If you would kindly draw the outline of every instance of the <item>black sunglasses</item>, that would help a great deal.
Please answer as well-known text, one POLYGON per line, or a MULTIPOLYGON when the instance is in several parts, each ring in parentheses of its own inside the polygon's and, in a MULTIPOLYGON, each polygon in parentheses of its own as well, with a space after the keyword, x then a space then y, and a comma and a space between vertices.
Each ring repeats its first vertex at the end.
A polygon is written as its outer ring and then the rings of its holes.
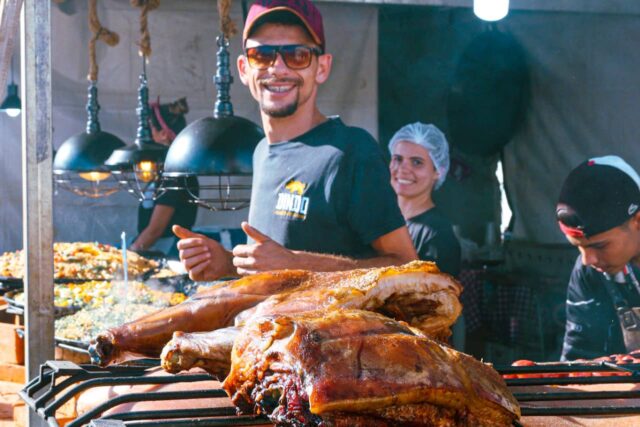
POLYGON ((260 70, 264 70, 273 65, 276 61, 278 53, 280 54, 288 68, 296 70, 307 68, 311 63, 313 55, 320 55, 324 52, 319 48, 296 44, 290 45, 262 45, 245 48, 245 54, 251 67, 260 70))

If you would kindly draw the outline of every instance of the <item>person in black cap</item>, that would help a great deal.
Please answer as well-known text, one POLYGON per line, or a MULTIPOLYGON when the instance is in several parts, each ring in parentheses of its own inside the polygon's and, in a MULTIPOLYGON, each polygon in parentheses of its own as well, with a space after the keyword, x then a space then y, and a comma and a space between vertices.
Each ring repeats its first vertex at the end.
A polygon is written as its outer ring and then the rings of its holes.
POLYGON ((561 360, 590 359, 605 355, 630 352, 640 347, 640 230, 640 178, 635 170, 618 156, 605 156, 588 160, 572 170, 562 186, 556 209, 556 215, 560 228, 570 243, 578 248, 580 253, 572 272, 568 287, 566 306, 567 321, 561 360))
MULTIPOLYGON (((172 225, 177 224, 188 229, 195 223, 197 211, 197 205, 190 202, 191 196, 187 190, 168 190, 155 200, 148 199, 141 202, 138 209, 138 233, 129 249, 136 251, 150 251, 161 252, 168 256, 173 251, 177 257, 176 240, 171 229, 172 225)), ((150 103, 151 115, 150 126, 154 142, 164 145, 170 145, 181 130, 187 126, 185 116, 189 108, 185 97, 166 104, 160 104, 159 99, 155 102, 150 103)), ((191 192, 196 195, 199 191, 197 177, 189 177, 186 182, 191 192)))

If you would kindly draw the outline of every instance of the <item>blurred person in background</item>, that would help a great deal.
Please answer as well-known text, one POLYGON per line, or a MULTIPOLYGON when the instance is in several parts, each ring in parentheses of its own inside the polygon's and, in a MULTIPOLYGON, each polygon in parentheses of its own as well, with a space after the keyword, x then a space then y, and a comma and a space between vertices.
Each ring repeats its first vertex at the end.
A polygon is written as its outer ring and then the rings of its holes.
MULTIPOLYGON (((191 196, 187 190, 168 190, 155 200, 146 199, 140 203, 138 210, 138 234, 129 248, 134 251, 161 252, 166 255, 174 251, 177 256, 175 246, 177 240, 170 229, 175 223, 189 230, 195 222, 197 211, 197 204, 190 202, 191 196)), ((172 143, 178 133, 187 126, 185 115, 190 111, 185 97, 167 104, 160 104, 159 100, 150 104, 151 114, 150 124, 153 139, 156 143, 168 146, 172 143)), ((194 176, 187 179, 187 184, 193 194, 198 194, 198 179, 194 176)), ((154 188, 147 190, 152 192, 154 188)))
POLYGON ((588 359, 634 351, 640 348, 640 178, 637 172, 620 157, 611 155, 589 159, 573 169, 563 183, 556 208, 556 218, 560 228, 569 242, 580 251, 569 280, 566 303, 566 328, 561 356, 562 360, 588 359))
POLYGON ((446 178, 449 167, 449 146, 443 133, 434 125, 417 122, 404 126, 394 134, 388 145, 391 156, 390 166, 391 184, 397 195, 399 205, 420 260, 435 261, 440 270, 455 277, 460 273, 461 255, 460 245, 453 231, 452 224, 437 208, 432 198, 432 192, 441 187, 446 178))

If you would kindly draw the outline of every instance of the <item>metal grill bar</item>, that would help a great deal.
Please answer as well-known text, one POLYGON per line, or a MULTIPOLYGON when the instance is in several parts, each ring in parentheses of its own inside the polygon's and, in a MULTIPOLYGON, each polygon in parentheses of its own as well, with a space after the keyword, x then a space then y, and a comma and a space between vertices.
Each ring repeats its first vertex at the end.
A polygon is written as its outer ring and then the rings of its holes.
MULTIPOLYGON (((196 399, 212 397, 214 398, 227 397, 227 394, 222 389, 214 389, 212 390, 194 390, 186 391, 142 393, 132 393, 116 397, 92 409, 68 424, 68 427, 73 427, 80 426, 110 409, 124 403, 147 401, 175 400, 196 399)), ((186 410, 192 412, 192 416, 203 415, 196 410, 186 410)), ((139 382, 136 384, 152 384, 152 382, 139 382)), ((121 418, 119 413, 112 418, 121 418)), ((162 383, 176 383, 175 379, 172 381, 162 383)), ((172 379, 172 377, 155 377, 158 378, 167 378, 172 379)), ((148 411, 151 412, 167 412, 165 411, 148 411)), ((208 375, 207 380, 212 379, 208 375)), ((146 379, 152 379, 145 376, 146 379)))
POLYGON ((640 382, 640 378, 633 376, 603 376, 599 377, 574 377, 552 378, 533 378, 511 379, 504 380, 508 386, 521 386, 544 385, 578 385, 593 384, 611 384, 634 383, 640 382))
MULTIPOLYGON (((212 380, 208 374, 200 374, 169 376, 144 376, 149 367, 156 367, 159 360, 149 359, 132 366, 122 365, 103 368, 92 365, 79 365, 69 362, 50 361, 41 366, 39 377, 31 381, 20 393, 25 402, 53 427, 59 426, 55 416, 56 410, 78 393, 92 387, 103 386, 149 384, 168 384, 212 380)), ((205 390, 140 392, 122 395, 103 403, 69 423, 68 427, 75 427, 89 423, 96 427, 152 427, 224 426, 270 424, 265 417, 235 415, 235 407, 229 406, 174 410, 150 410, 100 416, 105 411, 125 403, 151 401, 162 401, 228 397, 222 389, 205 390)), ((627 391, 543 392, 515 392, 515 396, 522 404, 523 416, 602 415, 640 414, 640 406, 627 405, 618 407, 609 405, 567 406, 576 401, 611 399, 640 399, 640 390, 627 391), (549 402, 566 401, 567 405, 558 407, 536 406, 534 402, 549 402)), ((640 364, 616 365, 605 363, 564 363, 526 367, 498 367, 500 374, 527 374, 532 375, 583 372, 628 373, 624 376, 569 377, 555 378, 522 378, 505 380, 508 385, 521 387, 540 385, 604 384, 640 383, 640 364)))
POLYGON ((576 415, 584 416, 595 415, 615 415, 638 414, 640 411, 640 407, 636 406, 615 407, 613 406, 589 407, 526 407, 521 407, 521 412, 523 416, 553 416, 576 415))
POLYGON ((640 398, 640 391, 594 391, 592 392, 577 392, 555 393, 514 393, 514 397, 520 402, 541 401, 563 401, 588 400, 611 399, 621 399, 640 398))
POLYGON ((173 418, 177 419, 182 418, 192 418, 206 416, 236 416, 236 410, 232 407, 219 407, 217 408, 205 408, 193 409, 171 410, 154 410, 131 412, 103 417, 102 419, 108 419, 117 418, 124 421, 129 420, 147 420, 155 418, 161 419, 166 418, 168 419, 173 418))
MULTIPOLYGON (((234 416, 232 417, 206 418, 197 419, 145 421, 133 421, 123 422, 121 421, 117 424, 95 424, 96 427, 118 427, 122 426, 133 427, 204 427, 231 426, 246 426, 271 424, 266 418, 251 416, 234 416)), ((100 422, 113 420, 94 420, 100 422)))
POLYGON ((640 376, 640 364, 633 364, 617 365, 609 362, 587 363, 565 362, 567 363, 540 364, 533 366, 493 366, 501 374, 524 374, 547 373, 562 373, 585 372, 618 371, 636 373, 640 376))

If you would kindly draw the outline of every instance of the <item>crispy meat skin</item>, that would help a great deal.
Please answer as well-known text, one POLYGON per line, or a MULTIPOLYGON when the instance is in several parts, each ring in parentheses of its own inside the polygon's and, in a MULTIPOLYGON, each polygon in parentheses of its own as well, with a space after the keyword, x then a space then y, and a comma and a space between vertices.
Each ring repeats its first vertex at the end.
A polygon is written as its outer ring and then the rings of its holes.
POLYGON ((99 334, 90 350, 97 361, 102 365, 123 361, 136 356, 158 357, 163 347, 171 338, 175 331, 196 332, 210 331, 231 326, 234 317, 243 310, 254 306, 269 296, 299 284, 309 276, 310 272, 302 270, 284 270, 267 273, 260 273, 233 281, 222 283, 198 293, 192 298, 178 305, 157 312, 99 334))
MULTIPOLYGON (((432 262, 414 262, 400 267, 390 267, 334 273, 315 273, 296 287, 270 297, 255 307, 239 314, 236 318, 236 324, 242 324, 252 317, 267 314, 298 313, 318 309, 330 310, 355 308, 376 311, 399 320, 407 321, 420 328, 432 338, 445 339, 450 333, 449 327, 458 317, 461 308, 458 299, 461 286, 449 276, 439 272, 432 262)), ((162 355, 163 364, 169 372, 175 372, 195 366, 209 367, 209 372, 217 376, 223 375, 221 355, 228 351, 226 365, 230 365, 231 353, 229 343, 220 343, 220 336, 215 333, 179 336, 179 345, 184 351, 176 351, 176 335, 162 355), (189 353, 182 358, 180 353, 189 353)))
POLYGON ((412 327, 372 312, 355 310, 312 312, 290 316, 276 315, 251 319, 234 344, 231 371, 223 385, 234 402, 243 412, 265 412, 273 422, 285 425, 318 425, 318 419, 327 425, 335 424, 347 414, 392 424, 398 421, 411 425, 429 425, 436 418, 448 419, 450 424, 441 421, 435 425, 465 425, 506 426, 519 416, 519 406, 496 371, 473 358, 439 344, 412 327))
POLYGON ((241 325, 253 316, 261 316, 273 314, 290 314, 317 310, 360 309, 384 313, 396 319, 405 321, 431 335, 441 334, 455 322, 461 311, 459 300, 461 285, 450 276, 440 272, 433 262, 415 261, 401 266, 365 269, 330 273, 315 273, 298 286, 272 296, 255 307, 240 314, 236 320, 236 325, 241 325))

